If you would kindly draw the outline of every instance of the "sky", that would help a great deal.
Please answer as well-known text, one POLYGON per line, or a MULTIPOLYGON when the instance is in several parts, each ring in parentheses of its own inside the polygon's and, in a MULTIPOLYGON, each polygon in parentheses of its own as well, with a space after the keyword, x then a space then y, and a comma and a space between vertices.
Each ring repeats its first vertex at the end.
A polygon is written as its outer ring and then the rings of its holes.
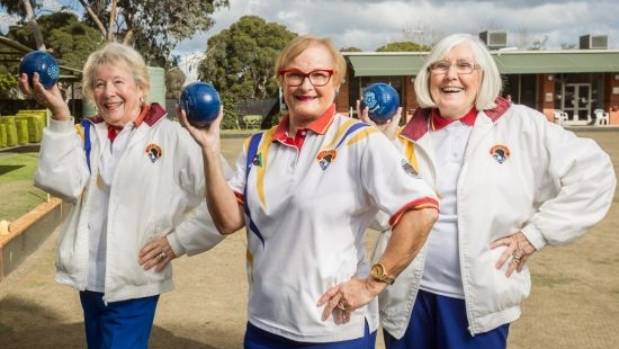
POLYGON ((330 37, 338 47, 357 47, 370 52, 390 41, 411 40, 424 43, 435 42, 443 36, 457 32, 478 33, 485 30, 506 30, 509 45, 521 48, 531 47, 535 41, 543 42, 546 49, 559 49, 562 45, 577 45, 579 36, 588 34, 609 36, 609 48, 619 49, 619 3, 615 0, 603 1, 587 0, 566 1, 554 0, 546 1, 524 0, 486 1, 441 1, 339 0, 230 0, 230 9, 220 9, 212 16, 217 23, 208 32, 195 35, 192 39, 186 40, 177 46, 175 53, 182 55, 205 50, 208 38, 230 25, 244 15, 257 15, 267 20, 285 25, 291 31, 330 37))
MULTIPOLYGON (((579 36, 587 34, 608 35, 609 48, 619 49, 619 2, 612 0, 605 1, 585 0, 564 1, 560 0, 538 1, 532 0, 478 1, 471 0, 457 1, 439 0, 433 1, 350 0, 230 0, 230 8, 219 8, 213 15, 216 24, 207 32, 198 33, 192 38, 181 42, 172 53, 182 56, 205 51, 208 38, 229 26, 244 15, 257 15, 271 22, 276 22, 299 34, 308 33, 330 37, 339 48, 354 46, 366 51, 373 51, 380 46, 392 41, 410 40, 426 44, 437 41, 443 36, 457 32, 478 33, 485 30, 501 30, 507 32, 508 46, 515 46, 523 49, 532 46, 535 42, 542 43, 546 49, 559 49, 563 45, 577 45, 579 36)), ((59 8, 62 4, 79 8, 78 0, 44 0, 46 8, 59 8)), ((0 11, 0 30, 5 32, 8 24, 14 20, 0 11)))

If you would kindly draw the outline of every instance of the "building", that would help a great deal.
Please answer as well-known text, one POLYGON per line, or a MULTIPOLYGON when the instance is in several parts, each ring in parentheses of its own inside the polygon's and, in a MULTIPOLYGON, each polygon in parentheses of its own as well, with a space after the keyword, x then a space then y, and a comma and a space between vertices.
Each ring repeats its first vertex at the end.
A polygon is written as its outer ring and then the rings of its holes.
MULTIPOLYGON (((588 48, 552 51, 538 50, 518 50, 514 48, 500 48, 491 52, 503 77, 504 84, 502 95, 510 98, 516 103, 527 105, 544 113, 549 120, 553 121, 557 112, 564 112, 568 119, 563 123, 574 126, 594 124, 597 117, 608 111, 610 125, 619 125, 619 50, 593 49, 588 48)), ((390 84, 400 93, 402 106, 408 111, 417 107, 413 84, 415 76, 421 67, 428 52, 345 52, 344 55, 348 63, 347 80, 341 88, 335 103, 339 112, 349 112, 359 98, 364 87, 373 82, 385 82, 390 84)))

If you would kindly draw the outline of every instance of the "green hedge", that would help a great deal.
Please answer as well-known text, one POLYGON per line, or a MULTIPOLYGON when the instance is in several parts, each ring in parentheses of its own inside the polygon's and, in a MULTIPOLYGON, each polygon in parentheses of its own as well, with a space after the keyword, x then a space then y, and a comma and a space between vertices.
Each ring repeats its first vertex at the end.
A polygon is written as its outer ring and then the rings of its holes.
POLYGON ((6 125, 0 123, 0 148, 3 148, 7 146, 7 129, 6 125))
POLYGON ((0 118, 0 123, 1 123, 6 126, 7 139, 6 146, 10 147, 13 146, 17 145, 18 141, 17 133, 17 129, 15 121, 15 116, 3 116, 1 117, 0 118))

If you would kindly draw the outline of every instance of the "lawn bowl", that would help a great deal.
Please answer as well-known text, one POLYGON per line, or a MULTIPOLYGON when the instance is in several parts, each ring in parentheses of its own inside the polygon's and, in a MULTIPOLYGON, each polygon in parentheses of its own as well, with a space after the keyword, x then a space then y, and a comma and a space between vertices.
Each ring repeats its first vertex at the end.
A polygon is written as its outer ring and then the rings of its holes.
POLYGON ((185 110, 189 123, 194 126, 200 128, 206 128, 218 117, 221 105, 221 99, 216 89, 210 84, 198 81, 190 84, 185 87, 181 94, 179 103, 181 108, 185 110))
POLYGON ((362 102, 364 106, 368 108, 369 117, 378 124, 382 124, 388 122, 395 114, 400 104, 400 99, 397 91, 391 86, 385 83, 373 83, 364 89, 362 102))
POLYGON ((55 58, 49 53, 41 51, 34 51, 25 55, 22 59, 19 68, 20 75, 25 72, 28 76, 30 85, 32 86, 32 80, 34 72, 38 73, 41 83, 46 89, 50 89, 58 80, 59 76, 59 65, 55 58))

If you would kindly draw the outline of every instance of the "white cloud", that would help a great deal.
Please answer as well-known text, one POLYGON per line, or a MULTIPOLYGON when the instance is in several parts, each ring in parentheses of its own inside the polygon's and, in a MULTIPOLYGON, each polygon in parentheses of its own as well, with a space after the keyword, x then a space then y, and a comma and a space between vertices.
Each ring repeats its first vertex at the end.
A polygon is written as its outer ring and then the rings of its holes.
POLYGON ((547 37, 546 48, 560 48, 562 43, 576 44, 580 35, 589 34, 608 34, 610 48, 619 48, 619 22, 615 19, 619 10, 619 4, 612 0, 591 2, 586 0, 563 1, 559 0, 544 1, 526 0, 485 1, 438 1, 324 0, 231 0, 230 9, 219 9, 213 17, 217 23, 212 29, 180 44, 176 49, 177 53, 205 51, 207 38, 234 23, 243 15, 256 15, 286 26, 289 30, 299 33, 309 33, 330 37, 339 48, 352 46, 371 51, 386 43, 407 38, 428 43, 450 33, 460 32, 477 33, 484 30, 504 30, 508 32, 508 40, 511 44, 525 46, 547 37))

